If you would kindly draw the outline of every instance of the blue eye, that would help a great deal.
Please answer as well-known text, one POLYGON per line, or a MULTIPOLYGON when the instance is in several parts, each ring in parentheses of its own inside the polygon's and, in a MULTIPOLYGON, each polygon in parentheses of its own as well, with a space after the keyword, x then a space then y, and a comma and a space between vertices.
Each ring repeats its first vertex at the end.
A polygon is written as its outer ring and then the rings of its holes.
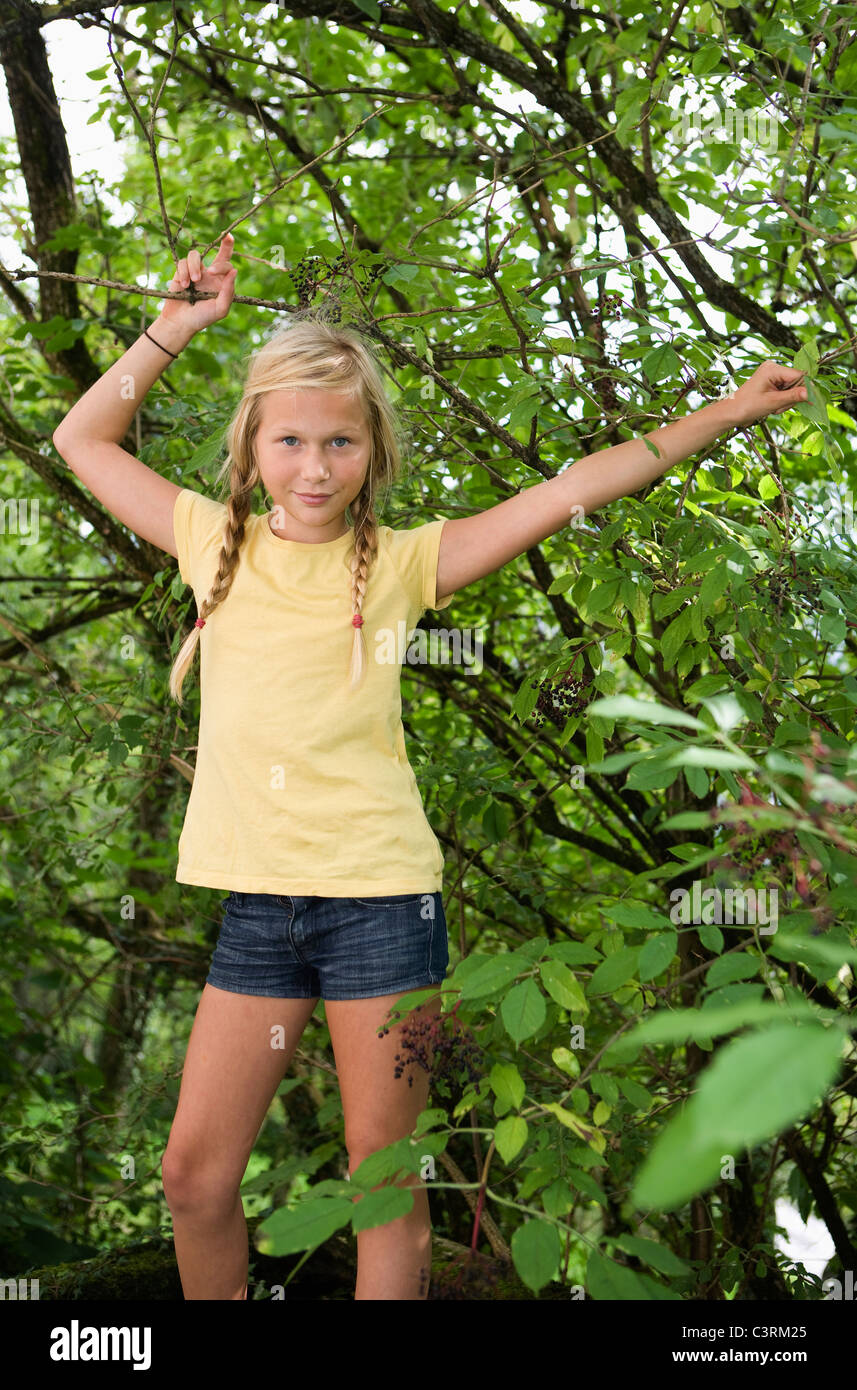
MULTIPOLYGON (((334 442, 337 440, 343 440, 346 445, 351 443, 352 441, 348 436, 336 436, 334 442)), ((280 442, 285 442, 289 440, 296 440, 296 436, 289 435, 282 437, 280 442)))

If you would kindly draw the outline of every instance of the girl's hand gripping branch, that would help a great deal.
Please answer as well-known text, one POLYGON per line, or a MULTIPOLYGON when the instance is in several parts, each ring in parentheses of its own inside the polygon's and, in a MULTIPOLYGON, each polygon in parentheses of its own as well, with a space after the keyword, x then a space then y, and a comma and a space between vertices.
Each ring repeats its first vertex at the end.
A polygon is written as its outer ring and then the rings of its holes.
POLYGON ((216 296, 193 303, 183 300, 165 299, 159 317, 160 321, 189 339, 196 332, 225 317, 232 302, 237 271, 229 260, 234 244, 233 234, 226 232, 223 237, 216 256, 210 267, 205 267, 197 250, 192 248, 187 257, 179 261, 174 276, 167 286, 168 291, 182 291, 193 285, 195 291, 209 292, 216 296))

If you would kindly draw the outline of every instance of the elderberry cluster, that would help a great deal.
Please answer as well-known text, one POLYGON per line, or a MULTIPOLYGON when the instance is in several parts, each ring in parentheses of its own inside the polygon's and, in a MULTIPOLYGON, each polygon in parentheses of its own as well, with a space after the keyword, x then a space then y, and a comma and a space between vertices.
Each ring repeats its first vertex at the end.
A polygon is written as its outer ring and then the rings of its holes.
POLYGON ((322 263, 320 257, 305 257, 300 259, 289 274, 297 292, 299 303, 303 307, 310 303, 320 283, 318 272, 322 263))
MULTIPOLYGON (((397 1079, 403 1075, 406 1067, 418 1065, 432 1078, 432 1085, 445 1091, 448 1083, 463 1089, 469 1084, 476 1084, 484 1073, 480 1065, 481 1049, 470 1031, 454 1015, 436 1016, 408 1019, 401 1027, 401 1052, 395 1055, 396 1066, 394 1074, 397 1079)), ((413 1086, 413 1075, 407 1077, 409 1087, 413 1086)), ((382 1035, 386 1035, 390 1028, 385 1028, 382 1035)))
POLYGON ((605 293, 600 302, 598 309, 593 312, 593 317, 597 320, 603 321, 606 317, 620 318, 622 311, 622 293, 618 291, 605 293))
POLYGON ((549 678, 540 683, 536 681, 531 682, 532 687, 540 691, 532 716, 535 726, 541 728, 548 718, 559 730, 563 729, 568 718, 583 713, 589 702, 590 696, 586 688, 592 684, 593 674, 588 669, 581 677, 575 677, 570 669, 554 683, 549 678))
MULTIPOLYGON (((305 307, 310 304, 320 286, 325 283, 345 274, 349 268, 349 262, 346 254, 342 253, 331 262, 326 261, 324 257, 307 256, 302 258, 289 273, 296 290, 300 306, 305 307)), ((362 267, 366 278, 365 289, 383 274, 386 268, 386 263, 378 263, 370 268, 362 267)), ((336 323, 342 318, 339 308, 333 308, 330 315, 336 323)))
POLYGON ((752 584, 765 587, 772 602, 779 608, 789 610, 796 607, 808 613, 818 612, 818 599, 820 591, 820 581, 800 571, 793 574, 777 569, 772 569, 761 574, 752 584))

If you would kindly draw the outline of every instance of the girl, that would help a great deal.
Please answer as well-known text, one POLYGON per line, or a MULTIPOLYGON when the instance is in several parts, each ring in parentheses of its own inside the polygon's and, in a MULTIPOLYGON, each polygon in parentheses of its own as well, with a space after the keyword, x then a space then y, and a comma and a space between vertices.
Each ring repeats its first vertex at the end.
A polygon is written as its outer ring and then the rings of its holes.
MULTIPOLYGON (((358 333, 307 320, 276 334, 255 355, 227 436, 229 495, 224 504, 170 482, 118 447, 146 391, 197 332, 226 315, 234 295, 233 238, 226 233, 209 268, 193 250, 178 265, 170 290, 196 286, 217 296, 203 301, 167 300, 159 317, 68 413, 52 438, 76 475, 122 523, 172 556, 195 595, 198 614, 171 671, 170 692, 178 700, 199 646, 201 690, 198 757, 178 854, 177 881, 229 890, 223 922, 190 1036, 178 1104, 161 1168, 185 1299, 243 1299, 247 1296, 248 1242, 239 1188, 255 1139, 318 999, 323 997, 343 1104, 349 1176, 370 1153, 411 1133, 429 1092, 423 1069, 406 1086, 396 1070, 402 1027, 378 1034, 402 993, 427 986, 431 995, 416 1016, 436 1014, 448 957, 440 847, 426 820, 403 738, 399 684, 401 641, 428 608, 445 608, 457 592, 513 560, 578 517, 642 487, 726 432, 806 399, 800 373, 766 361, 732 397, 708 405, 648 436, 609 448, 477 515, 395 531, 376 522, 375 501, 399 469, 397 427, 373 354, 358 333), (251 513, 252 495, 261 484, 274 504, 270 513, 251 513)), ((359 1235, 356 1299, 425 1299, 431 1258, 431 1232, 426 1188, 411 1178, 415 1198, 410 1214, 359 1235)))

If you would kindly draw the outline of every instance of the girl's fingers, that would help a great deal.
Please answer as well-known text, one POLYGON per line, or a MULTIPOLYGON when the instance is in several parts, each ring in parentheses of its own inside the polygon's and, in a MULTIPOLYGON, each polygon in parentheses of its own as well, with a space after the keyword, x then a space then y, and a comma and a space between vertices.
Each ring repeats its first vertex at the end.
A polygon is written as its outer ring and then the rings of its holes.
POLYGON ((231 233, 225 233, 222 239, 215 259, 211 267, 212 270, 222 271, 228 268, 229 260, 234 244, 234 238, 231 233))
POLYGON ((226 273, 216 303, 219 312, 226 313, 232 301, 234 294, 234 285, 237 272, 236 268, 230 268, 226 273))

